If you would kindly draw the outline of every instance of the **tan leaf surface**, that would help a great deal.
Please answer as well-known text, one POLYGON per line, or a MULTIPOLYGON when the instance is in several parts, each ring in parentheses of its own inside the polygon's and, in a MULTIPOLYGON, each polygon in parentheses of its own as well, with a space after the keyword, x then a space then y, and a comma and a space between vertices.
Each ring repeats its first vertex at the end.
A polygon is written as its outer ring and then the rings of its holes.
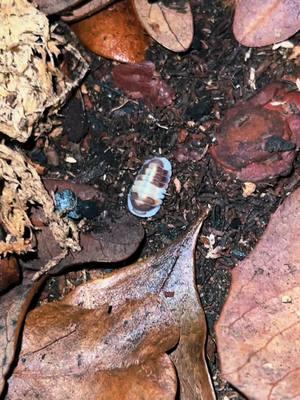
POLYGON ((72 25, 72 28, 82 43, 89 49, 97 54, 107 58, 122 62, 130 62, 135 63, 143 61, 145 57, 145 52, 149 45, 149 40, 146 35, 144 30, 135 15, 128 0, 118 3, 87 18, 72 25))
POLYGON ((143 399, 174 399, 176 392, 176 375, 169 357, 164 354, 169 349, 179 377, 182 400, 200 399, 206 400, 215 399, 204 357, 204 348, 206 331, 205 322, 194 280, 193 254, 197 236, 204 217, 205 213, 183 238, 164 250, 157 256, 117 271, 104 278, 89 282, 78 287, 61 301, 42 306, 29 314, 25 327, 20 359, 10 381, 8 396, 9 400, 18 399, 21 393, 31 399, 34 395, 47 400, 57 399, 141 399, 140 393, 145 393, 143 399), (136 382, 142 385, 141 392, 137 392, 136 382), (143 380, 145 375, 149 377, 143 385, 143 380))
POLYGON ((168 7, 161 2, 148 2, 148 0, 132 0, 135 10, 143 26, 149 34, 151 36, 159 43, 168 49, 177 52, 182 52, 187 50, 190 46, 192 42, 194 32, 192 11, 188 0, 182 2, 178 8, 174 8, 168 7))
POLYGON ((241 44, 251 47, 258 47, 280 42, 290 37, 300 29, 299 12, 300 14, 300 2, 297 0, 237 0, 233 26, 233 31, 236 38, 241 44))
POLYGON ((273 215, 264 235, 252 253, 233 270, 232 279, 232 286, 228 298, 216 327, 223 376, 228 380, 249 398, 256 400, 286 400, 299 398, 300 388, 300 250, 299 242, 300 228, 300 188, 286 199, 273 215))
POLYGON ((12 138, 25 143, 46 109, 51 109, 54 113, 65 99, 67 95, 83 76, 87 70, 87 66, 85 62, 77 53, 75 49, 71 49, 80 61, 78 67, 78 79, 74 82, 66 82, 65 78, 61 71, 55 66, 54 59, 60 52, 57 47, 59 43, 57 38, 51 37, 49 22, 45 15, 36 9, 33 4, 25 0, 0 0, 1 11, 0 16, 0 131, 12 138), (55 88, 53 84, 53 80, 58 83, 55 88))

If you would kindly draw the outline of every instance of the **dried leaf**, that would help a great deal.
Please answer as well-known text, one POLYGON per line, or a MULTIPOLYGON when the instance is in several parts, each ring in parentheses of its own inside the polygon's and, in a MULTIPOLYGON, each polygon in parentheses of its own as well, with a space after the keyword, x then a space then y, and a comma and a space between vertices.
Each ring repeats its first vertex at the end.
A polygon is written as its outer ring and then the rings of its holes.
POLYGON ((155 70, 155 66, 151 61, 138 64, 121 64, 114 67, 112 71, 113 81, 118 87, 126 92, 128 96, 134 99, 141 99, 149 106, 165 107, 171 105, 175 96, 171 88, 161 79, 159 73, 155 70))
POLYGON ((149 45, 149 41, 140 23, 135 16, 130 4, 127 0, 118 3, 83 20, 72 25, 72 28, 78 37, 85 46, 96 54, 121 62, 140 62, 144 60, 146 51, 149 45))
MULTIPOLYGON (((106 217, 103 230, 96 232, 85 232, 81 233, 80 238, 81 251, 69 254, 63 259, 59 261, 55 267, 49 272, 56 274, 64 269, 88 263, 116 263, 126 259, 136 252, 144 236, 144 232, 142 227, 134 217, 125 215, 121 215, 117 219, 106 217)), ((28 255, 25 260, 20 262, 23 267, 36 270, 42 269, 50 260, 54 259, 61 253, 61 249, 53 237, 48 227, 42 227, 37 233, 37 257, 30 258, 28 255)))
POLYGON ((62 16, 62 20, 69 22, 73 22, 78 20, 89 16, 99 11, 107 6, 115 0, 90 0, 86 3, 84 2, 83 4, 73 9, 66 13, 66 15, 62 16))
POLYGON ((102 399, 140 399, 142 394, 145 399, 154 399, 170 400, 175 398, 176 390, 176 380, 174 370, 169 358, 164 352, 169 351, 178 373, 182 400, 202 399, 206 400, 215 399, 204 357, 204 347, 206 332, 205 322, 194 280, 193 254, 197 236, 202 222, 205 217, 206 212, 183 238, 164 250, 157 256, 115 272, 104 278, 89 282, 78 287, 61 301, 42 306, 29 314, 24 331, 20 360, 10 380, 7 400, 17 399, 22 395, 44 397, 45 392, 48 400, 93 398, 102 399), (145 370, 149 378, 143 383, 145 370))
POLYGON ((168 49, 177 52, 182 52, 187 50, 190 46, 192 42, 194 32, 192 11, 188 0, 184 0, 173 2, 173 7, 166 5, 161 1, 153 3, 146 0, 132 0, 136 14, 137 14, 143 26, 149 34, 151 36, 159 43, 168 49))
POLYGON ((295 399, 299 397, 300 389, 300 327, 299 320, 300 298, 300 250, 299 246, 300 224, 300 191, 299 189, 286 199, 273 215, 264 235, 248 258, 240 263, 232 272, 232 286, 228 298, 216 327, 217 336, 223 376, 248 397, 254 400, 272 400, 295 399))
MULTIPOLYGON (((129 215, 115 215, 107 217, 101 221, 101 226, 96 226, 97 230, 89 229, 86 226, 80 234, 80 239, 81 251, 69 254, 63 259, 52 269, 51 273, 56 273, 61 272, 64 268, 87 263, 114 263, 122 261, 129 257, 136 251, 144 237, 144 231, 140 223, 133 217, 129 215)), ((34 210, 30 215, 32 222, 40 229, 36 232, 37 252, 31 258, 28 254, 24 260, 19 260, 22 266, 30 269, 39 270, 51 260, 56 258, 61 252, 59 244, 55 239, 49 228, 45 219, 39 210, 34 210)), ((68 189, 75 193, 76 196, 85 201, 88 200, 95 202, 100 211, 105 201, 105 195, 91 186, 62 180, 48 179, 44 179, 43 181, 49 193, 68 189)))
MULTIPOLYGON (((48 224, 55 240, 63 251, 69 250, 78 251, 80 248, 78 234, 76 226, 67 219, 62 217, 54 211, 54 204, 52 199, 44 187, 38 174, 22 153, 13 150, 3 144, 0 144, 0 176, 3 180, 3 186, 0 201, 0 218, 2 223, 8 234, 6 238, 6 242, 2 248, 4 251, 9 249, 6 243, 14 242, 27 244, 24 239, 27 229, 30 233, 30 240, 32 235, 32 224, 27 214, 28 205, 33 203, 41 205, 48 224)), ((20 247, 20 252, 24 252, 24 248, 20 247)), ((14 248, 15 252, 18 249, 14 248)))
POLYGON ((68 9, 77 6, 81 6, 79 5, 85 1, 83 0, 61 0, 57 1, 49 0, 35 0, 35 2, 38 6, 39 10, 48 15, 59 13, 68 9))
POLYGON ((237 103, 234 107, 228 110, 220 126, 217 138, 219 143, 211 147, 210 151, 215 161, 225 170, 233 174, 240 180, 255 182, 286 175, 291 171, 297 148, 300 143, 300 93, 295 91, 288 91, 288 87, 282 82, 275 82, 265 86, 262 90, 246 101, 237 103))
POLYGON ((43 282, 43 279, 37 282, 32 282, 32 273, 25 272, 22 284, 14 288, 7 293, 1 296, 0 321, 0 363, 1 367, 0 384, 0 397, 5 385, 6 377, 9 372, 12 363, 14 359, 17 346, 19 339, 20 332, 23 326, 23 322, 32 299, 43 282))
POLYGON ((258 47, 280 42, 290 37, 300 29, 299 12, 300 14, 300 3, 296 0, 237 0, 233 26, 233 31, 236 38, 241 44, 251 47, 258 47))
POLYGON ((60 54, 58 37, 50 33, 49 23, 45 15, 37 10, 32 3, 25 0, 0 0, 1 13, 0 18, 0 131, 12 138, 22 142, 26 142, 45 110, 55 112, 65 99, 70 91, 76 86, 87 70, 87 64, 80 56, 76 50, 67 45, 65 47, 78 58, 78 78, 73 82, 66 82, 65 78, 60 69, 55 66, 54 59, 60 54), (55 87, 53 81, 57 82, 55 87))

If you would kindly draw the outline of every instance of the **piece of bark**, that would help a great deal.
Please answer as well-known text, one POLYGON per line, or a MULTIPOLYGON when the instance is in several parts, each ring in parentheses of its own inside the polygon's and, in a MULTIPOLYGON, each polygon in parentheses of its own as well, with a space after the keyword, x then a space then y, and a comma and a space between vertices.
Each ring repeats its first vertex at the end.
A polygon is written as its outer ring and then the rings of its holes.
POLYGON ((19 269, 18 262, 16 258, 12 256, 13 257, 8 257, 1 259, 0 260, 0 294, 5 290, 19 281, 20 275, 19 269))
POLYGON ((73 96, 60 111, 60 115, 62 116, 63 120, 63 129, 69 140, 74 143, 78 143, 85 137, 88 132, 89 127, 85 110, 81 95, 79 91, 77 91, 76 95, 73 96))
MULTIPOLYGON (((91 399, 140 399, 141 395, 136 392, 136 382, 141 383, 139 388, 145 399, 175 400, 176 390, 175 373, 169 357, 165 353, 169 351, 178 374, 182 400, 190 400, 195 399, 210 400, 215 398, 204 357, 204 348, 206 332, 205 321, 195 284, 193 255, 198 233, 207 212, 204 212, 197 222, 182 238, 155 256, 78 287, 61 301, 45 305, 31 312, 27 318, 19 362, 10 381, 7 400, 17 400, 21 393, 23 398, 47 394, 47 400, 73 399, 78 400, 87 397, 91 399), (148 390, 149 379, 144 382, 137 377, 144 368, 150 372, 146 375, 153 377, 151 385, 156 391, 148 390), (114 387, 117 381, 118 388, 114 387)), ((142 371, 141 379, 145 376, 142 371)))
POLYGON ((300 225, 300 188, 289 196, 273 215, 263 236, 252 253, 233 270, 232 277, 232 284, 229 295, 216 326, 217 338, 223 376, 250 399, 257 400, 272 400, 295 399, 299 397, 300 389, 300 325, 299 320, 300 298, 300 249, 299 245, 300 225))
POLYGON ((257 47, 269 45, 278 42, 284 41, 297 32, 300 28, 300 21, 299 17, 300 9, 300 3, 296 0, 240 0, 235 2, 236 6, 233 27, 233 31, 236 38, 241 44, 251 47, 257 47))

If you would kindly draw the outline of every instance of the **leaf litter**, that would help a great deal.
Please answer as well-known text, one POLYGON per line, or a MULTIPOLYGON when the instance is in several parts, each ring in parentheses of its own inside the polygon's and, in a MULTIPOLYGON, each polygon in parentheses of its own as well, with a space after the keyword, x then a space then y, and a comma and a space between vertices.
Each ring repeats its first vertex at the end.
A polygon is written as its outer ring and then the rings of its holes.
POLYGON ((206 211, 182 239, 169 246, 158 255, 116 271, 105 277, 79 286, 61 301, 41 306, 30 312, 25 323, 22 345, 19 362, 9 383, 7 399, 37 396, 58 399, 68 398, 81 399, 85 396, 109 399, 140 399, 143 392, 144 398, 175 399, 177 388, 174 365, 177 371, 182 399, 214 399, 215 397, 205 360, 204 351, 206 335, 206 327, 204 315, 195 285, 194 251, 199 230, 206 215, 206 211), (137 378, 143 379, 136 388, 137 378))
MULTIPOLYGON (((292 72, 289 67, 283 71, 283 66, 287 63, 277 57, 280 53, 285 54, 282 48, 270 54, 269 49, 262 49, 260 53, 241 48, 237 52, 229 36, 229 19, 220 23, 219 15, 213 11, 213 15, 218 17, 216 23, 206 15, 199 13, 199 7, 195 7, 197 20, 201 35, 196 30, 196 39, 191 52, 177 59, 170 54, 166 57, 164 52, 153 47, 150 56, 163 76, 176 77, 176 92, 180 93, 173 105, 159 114, 154 109, 152 118, 145 119, 148 130, 144 129, 136 112, 143 116, 146 111, 140 106, 130 115, 130 107, 122 107, 114 111, 112 120, 110 112, 113 106, 118 106, 118 94, 105 85, 105 80, 101 82, 101 115, 103 123, 101 137, 109 147, 112 142, 103 132, 104 128, 110 135, 111 127, 117 128, 118 133, 112 153, 124 166, 135 167, 144 160, 143 147, 148 155, 155 147, 171 153, 177 126, 184 127, 192 140, 188 140, 182 145, 187 154, 198 153, 199 137, 203 141, 200 146, 201 156, 198 166, 190 161, 198 157, 188 157, 182 167, 175 164, 176 174, 183 184, 178 196, 181 200, 180 208, 176 198, 169 197, 165 210, 172 210, 172 214, 162 213, 156 221, 150 221, 145 225, 147 229, 147 237, 154 246, 150 250, 153 254, 157 245, 157 238, 161 247, 163 241, 170 241, 174 234, 193 219, 198 209, 208 202, 212 203, 213 211, 205 224, 201 242, 214 234, 216 246, 222 249, 221 257, 213 261, 206 259, 206 251, 200 247, 197 251, 201 266, 198 270, 198 279, 202 284, 201 295, 210 329, 220 303, 219 295, 224 292, 222 285, 228 285, 228 278, 222 279, 225 270, 233 265, 234 256, 243 258, 266 225, 267 218, 285 192, 294 188, 297 183, 297 170, 298 162, 295 158, 296 173, 269 186, 257 185, 255 193, 243 198, 242 188, 238 183, 229 181, 225 174, 217 174, 202 147, 208 146, 207 137, 213 124, 206 120, 204 109, 219 118, 224 108, 230 108, 235 101, 240 98, 246 99, 252 91, 246 87, 245 82, 252 80, 260 89, 266 81, 274 80, 274 76, 280 79, 284 73, 292 72), (132 116, 130 127, 127 122, 128 115, 132 116), (206 100, 213 97, 213 106, 206 100), (166 226, 174 229, 167 234, 166 226), (121 142, 125 131, 127 140, 121 142), (220 39, 225 46, 220 49, 220 39), (187 104, 196 100, 192 107, 187 104), (136 127, 137 133, 132 131, 132 127, 136 127), (179 220, 178 210, 180 210, 181 222, 179 220), (151 237, 154 227, 154 241, 151 237), (248 58, 249 65, 243 63, 248 58), (132 155, 128 156, 129 147, 132 155), (111 118, 108 124, 107 115, 111 118), (118 125, 121 116, 122 123, 118 125), (187 121, 191 117, 194 121, 187 121), (203 48, 199 50, 200 43, 203 48)), ((170 359, 163 356, 160 360, 168 372, 169 394, 174 388, 174 375, 170 366, 170 359)), ((107 72, 107 63, 101 61, 91 75, 101 77, 107 72)), ((115 169, 107 169, 103 176, 113 188, 122 182, 121 174, 115 173, 118 184, 112 184, 109 176, 115 169)), ((208 355, 211 361, 214 356, 213 336, 209 336, 210 349, 208 355)), ((214 375, 218 397, 227 392, 216 383, 221 381, 214 375)), ((89 180, 85 178, 90 184, 96 176, 96 168, 88 172, 89 180)), ((290 304, 291 296, 285 295, 282 299, 283 304, 290 304)), ((71 177, 78 166, 68 166, 71 177)), ((229 397, 240 398, 235 392, 227 391, 229 397)), ((88 160, 96 154, 90 146, 91 154, 87 156, 88 160)), ((67 143, 68 156, 74 151, 67 143)), ((13 358, 13 352, 10 351, 9 364, 13 358)), ((171 184, 170 195, 174 195, 174 189, 171 184)), ((116 205, 112 190, 112 204, 116 205)), ((167 296, 172 297, 173 292, 166 292, 167 296)), ((170 79, 171 85, 175 81, 170 79)))

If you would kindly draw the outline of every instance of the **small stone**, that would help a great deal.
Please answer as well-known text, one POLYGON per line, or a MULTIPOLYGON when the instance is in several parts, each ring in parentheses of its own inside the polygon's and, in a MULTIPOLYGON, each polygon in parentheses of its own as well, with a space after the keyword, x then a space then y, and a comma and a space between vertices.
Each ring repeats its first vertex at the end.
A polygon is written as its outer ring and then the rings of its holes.
POLYGON ((246 198, 250 196, 255 192, 256 188, 256 184, 252 182, 244 182, 243 187, 243 191, 242 196, 246 198))
POLYGON ((66 156, 65 161, 66 162, 72 164, 78 163, 76 162, 78 161, 74 158, 70 156, 66 156))

